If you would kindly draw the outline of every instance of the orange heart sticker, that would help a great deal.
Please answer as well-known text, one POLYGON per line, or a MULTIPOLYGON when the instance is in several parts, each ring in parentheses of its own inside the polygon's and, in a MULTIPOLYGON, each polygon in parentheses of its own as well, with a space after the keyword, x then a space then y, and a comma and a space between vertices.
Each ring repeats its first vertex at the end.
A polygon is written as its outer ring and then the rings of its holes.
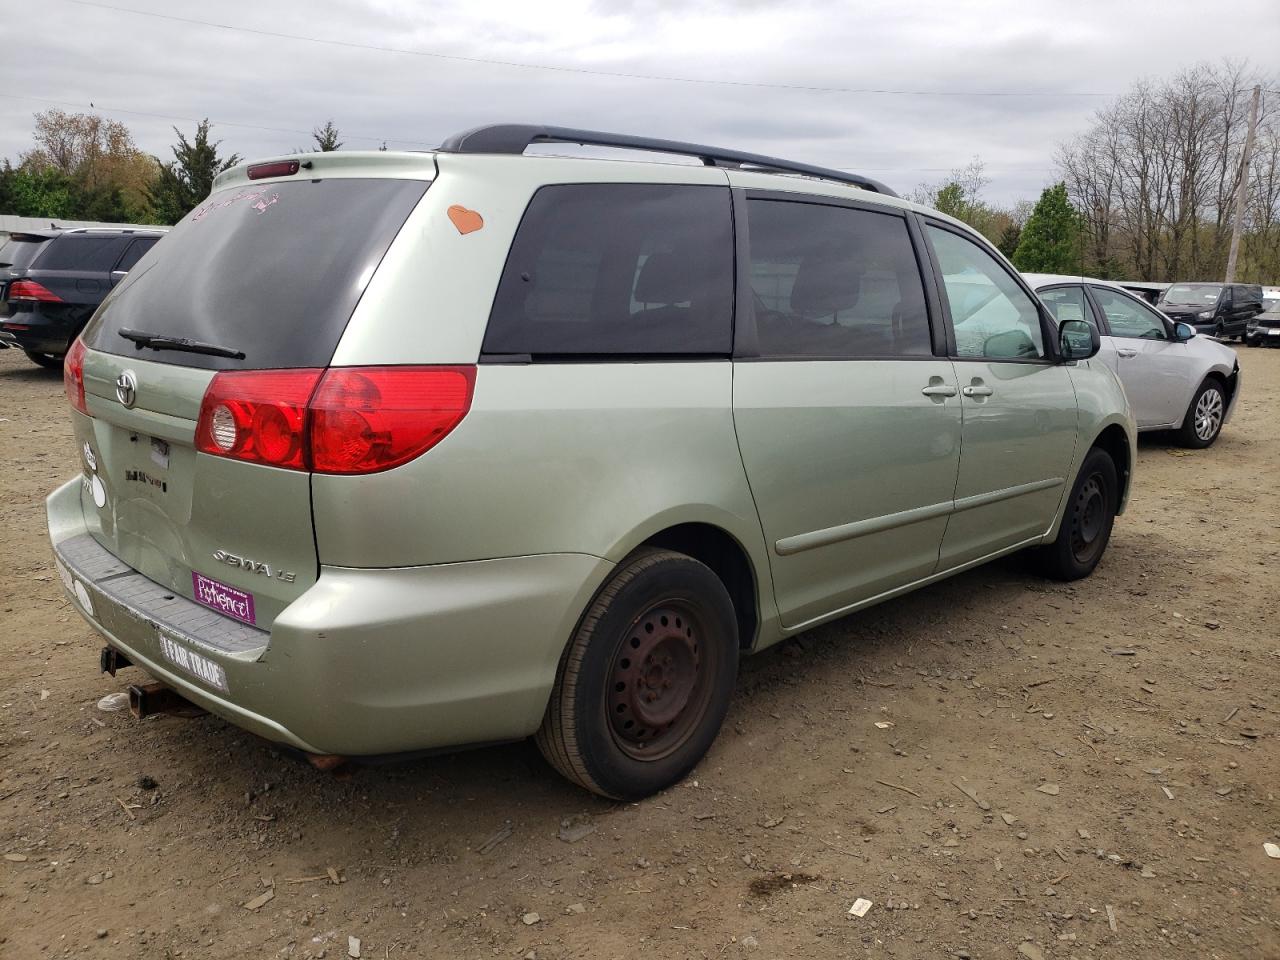
POLYGON ((484 226, 484 221, 481 215, 477 212, 460 205, 451 205, 447 211, 447 215, 462 236, 479 230, 484 226))

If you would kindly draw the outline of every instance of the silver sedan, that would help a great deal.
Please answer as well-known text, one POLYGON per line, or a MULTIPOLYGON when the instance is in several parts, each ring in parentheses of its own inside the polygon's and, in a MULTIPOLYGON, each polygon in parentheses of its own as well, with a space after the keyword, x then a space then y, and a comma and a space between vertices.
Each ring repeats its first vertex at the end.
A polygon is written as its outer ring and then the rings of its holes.
POLYGON ((1123 384, 1141 431, 1175 430, 1184 446, 1199 448, 1211 446, 1230 417, 1241 389, 1241 375, 1234 350, 1210 337, 1199 335, 1188 324, 1177 323, 1112 282, 1079 276, 1028 274, 1024 275, 1059 322, 1083 318, 1098 328, 1102 346, 1094 361, 1111 366, 1123 384))

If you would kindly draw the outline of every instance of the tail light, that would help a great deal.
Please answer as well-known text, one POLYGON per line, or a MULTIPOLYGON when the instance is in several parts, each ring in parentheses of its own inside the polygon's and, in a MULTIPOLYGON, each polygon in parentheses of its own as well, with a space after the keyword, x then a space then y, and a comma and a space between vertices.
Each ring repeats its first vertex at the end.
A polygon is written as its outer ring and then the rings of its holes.
POLYGON ((64 359, 63 366, 63 375, 64 387, 68 401, 73 408, 84 414, 88 414, 85 396, 84 377, 83 371, 85 348, 83 341, 77 337, 64 359))
POLYGON ((7 296, 9 300, 31 301, 38 302, 62 302, 62 299, 39 283, 32 280, 17 280, 10 284, 7 296))
POLYGON ((245 371, 219 372, 212 380, 202 401, 196 433, 196 448, 203 452, 287 469, 306 470, 306 431, 308 419, 307 404, 324 371, 317 369, 245 371))
POLYGON ((205 453, 284 468, 332 474, 365 474, 390 469, 416 458, 444 438, 468 413, 474 389, 474 366, 394 366, 267 371, 230 371, 217 374, 205 392, 196 432, 196 448, 205 453))

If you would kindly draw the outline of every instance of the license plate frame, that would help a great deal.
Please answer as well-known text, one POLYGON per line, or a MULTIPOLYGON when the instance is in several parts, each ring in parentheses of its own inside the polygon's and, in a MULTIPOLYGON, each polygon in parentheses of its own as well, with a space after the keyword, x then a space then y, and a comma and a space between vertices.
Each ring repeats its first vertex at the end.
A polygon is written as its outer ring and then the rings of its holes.
POLYGON ((194 650, 181 641, 158 629, 157 638, 161 654, 167 663, 193 678, 223 693, 229 693, 229 687, 224 668, 213 660, 194 650))

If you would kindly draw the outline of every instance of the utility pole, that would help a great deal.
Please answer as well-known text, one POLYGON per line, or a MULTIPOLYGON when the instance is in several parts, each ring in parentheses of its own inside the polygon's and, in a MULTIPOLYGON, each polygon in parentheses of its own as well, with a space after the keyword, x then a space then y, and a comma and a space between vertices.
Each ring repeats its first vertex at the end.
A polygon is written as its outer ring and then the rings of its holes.
POLYGON ((1246 201, 1251 155, 1254 143, 1261 93, 1261 86, 1256 84, 1253 89, 1250 118, 1243 154, 1239 181, 1235 199, 1235 211, 1225 283, 1232 283, 1235 278, 1239 246, 1242 232, 1246 201))

